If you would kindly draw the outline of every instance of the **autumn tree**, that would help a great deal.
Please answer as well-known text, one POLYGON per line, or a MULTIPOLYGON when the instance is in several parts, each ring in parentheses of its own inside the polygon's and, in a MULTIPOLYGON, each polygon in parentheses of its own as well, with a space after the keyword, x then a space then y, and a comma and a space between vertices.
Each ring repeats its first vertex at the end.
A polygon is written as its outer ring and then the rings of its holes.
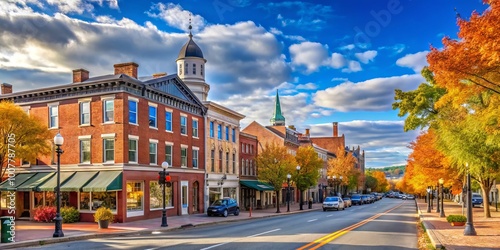
POLYGON ((256 164, 259 170, 258 173, 258 177, 259 181, 266 182, 272 186, 275 192, 277 199, 277 213, 280 213, 280 208, 279 203, 281 195, 282 186, 285 181, 286 183, 287 174, 295 170, 296 162, 294 156, 288 153, 286 147, 274 143, 270 144, 266 144, 264 148, 259 153, 256 158, 256 164))
POLYGON ((327 176, 344 176, 341 181, 339 177, 340 182, 339 184, 350 189, 354 187, 358 187, 360 181, 360 175, 359 170, 355 169, 354 167, 356 163, 356 158, 352 154, 352 152, 347 151, 342 147, 338 147, 334 152, 336 157, 329 160, 327 168, 327 176))
MULTIPOLYGON (((294 180, 298 189, 301 193, 305 190, 312 186, 316 185, 320 175, 319 171, 323 166, 323 161, 318 155, 312 146, 308 146, 306 147, 299 147, 295 157, 296 163, 300 166, 300 170, 295 172, 291 172, 293 180, 294 180)), ((300 203, 301 204, 303 203, 301 198, 300 203)), ((300 197, 302 198, 302 195, 300 197)))
POLYGON ((38 156, 50 154, 51 150, 50 140, 52 136, 45 125, 40 121, 35 118, 31 117, 20 107, 9 101, 2 101, 0 105, 0 168, 1 176, 4 176, 6 172, 8 164, 21 164, 17 162, 21 159, 28 161, 34 161, 38 156), (14 157, 14 158, 9 157, 9 154, 14 157), (11 161, 13 160, 17 161, 15 163, 11 161))
POLYGON ((371 191, 380 192, 386 192, 388 191, 388 187, 389 185, 384 172, 380 171, 373 171, 372 173, 371 171, 371 176, 375 178, 377 181, 377 186, 371 191))

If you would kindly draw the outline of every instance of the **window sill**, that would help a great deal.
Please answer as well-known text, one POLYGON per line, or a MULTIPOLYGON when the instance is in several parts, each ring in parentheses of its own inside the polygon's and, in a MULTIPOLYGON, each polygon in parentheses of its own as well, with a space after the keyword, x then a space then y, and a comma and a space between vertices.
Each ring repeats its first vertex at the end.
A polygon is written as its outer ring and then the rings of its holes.
POLYGON ((79 127, 91 127, 94 125, 88 124, 80 124, 79 127))
POLYGON ((59 127, 53 127, 49 128, 49 130, 58 130, 61 128, 59 127))
POLYGON ((129 121, 129 125, 139 126, 139 124, 135 123, 130 123, 129 121))
POLYGON ((113 162, 106 162, 102 163, 103 166, 107 166, 114 165, 115 164, 114 160, 113 162))
POLYGON ((183 136, 187 137, 189 135, 185 134, 180 134, 183 136))
POLYGON ((93 165, 89 162, 90 163, 79 163, 78 166, 81 167, 87 166, 91 166, 93 165))
POLYGON ((101 125, 113 125, 117 123, 113 121, 111 121, 107 122, 101 123, 101 125))
POLYGON ((149 126, 150 129, 158 130, 158 128, 157 127, 153 127, 149 126))
POLYGON ((165 130, 165 132, 169 133, 173 133, 173 131, 169 130, 165 130))

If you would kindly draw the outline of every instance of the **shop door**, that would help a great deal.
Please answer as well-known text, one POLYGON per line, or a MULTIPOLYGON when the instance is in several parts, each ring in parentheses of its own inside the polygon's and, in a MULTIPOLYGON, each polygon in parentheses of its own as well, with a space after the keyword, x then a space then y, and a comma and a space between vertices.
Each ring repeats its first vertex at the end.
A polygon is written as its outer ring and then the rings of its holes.
POLYGON ((181 214, 183 215, 187 215, 188 213, 188 192, 188 181, 181 181, 181 214))

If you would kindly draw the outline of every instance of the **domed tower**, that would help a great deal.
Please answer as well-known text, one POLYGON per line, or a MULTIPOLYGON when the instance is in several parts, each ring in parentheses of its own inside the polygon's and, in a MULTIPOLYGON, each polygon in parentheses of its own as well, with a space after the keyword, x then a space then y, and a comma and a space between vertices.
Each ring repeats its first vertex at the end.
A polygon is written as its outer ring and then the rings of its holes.
POLYGON ((205 66, 206 60, 204 59, 202 51, 198 45, 193 41, 191 30, 193 26, 189 25, 189 40, 184 44, 179 53, 178 57, 176 61, 177 65, 177 71, 178 75, 196 96, 202 101, 206 101, 210 87, 205 81, 205 66))

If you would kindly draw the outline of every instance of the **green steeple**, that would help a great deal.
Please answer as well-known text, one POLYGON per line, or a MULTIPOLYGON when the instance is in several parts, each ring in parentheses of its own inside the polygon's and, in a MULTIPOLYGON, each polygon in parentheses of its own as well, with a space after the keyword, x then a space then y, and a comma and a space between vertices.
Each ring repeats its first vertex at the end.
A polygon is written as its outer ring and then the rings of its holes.
POLYGON ((276 93, 275 104, 275 110, 273 116, 270 120, 273 126, 284 126, 285 124, 285 117, 282 115, 280 102, 279 98, 278 89, 276 93))

